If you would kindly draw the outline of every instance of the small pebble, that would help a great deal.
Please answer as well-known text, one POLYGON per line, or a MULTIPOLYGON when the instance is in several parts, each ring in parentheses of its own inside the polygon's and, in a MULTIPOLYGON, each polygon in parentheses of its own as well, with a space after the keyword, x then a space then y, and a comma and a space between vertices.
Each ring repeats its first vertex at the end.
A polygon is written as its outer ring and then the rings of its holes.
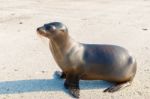
POLYGON ((19 24, 23 24, 23 22, 19 22, 19 24))
POLYGON ((47 71, 42 71, 40 72, 45 73, 47 71))
POLYGON ((85 18, 81 19, 84 20, 88 20, 85 18))
POLYGON ((143 94, 139 91, 136 92, 141 96, 143 94))
POLYGON ((18 69, 14 69, 14 71, 18 71, 18 69))
POLYGON ((16 15, 14 14, 16 13, 11 13, 12 16, 16 15))
POLYGON ((147 28, 143 28, 142 30, 147 31, 148 29, 147 28))

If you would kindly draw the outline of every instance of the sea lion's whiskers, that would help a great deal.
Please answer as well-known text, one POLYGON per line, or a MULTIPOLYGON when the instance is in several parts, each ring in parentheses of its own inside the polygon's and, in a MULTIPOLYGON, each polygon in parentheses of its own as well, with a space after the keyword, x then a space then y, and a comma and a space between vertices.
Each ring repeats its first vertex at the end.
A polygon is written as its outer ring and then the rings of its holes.
POLYGON ((42 34, 37 33, 37 37, 41 40, 44 45, 47 46, 48 41, 49 40, 41 35, 42 34))

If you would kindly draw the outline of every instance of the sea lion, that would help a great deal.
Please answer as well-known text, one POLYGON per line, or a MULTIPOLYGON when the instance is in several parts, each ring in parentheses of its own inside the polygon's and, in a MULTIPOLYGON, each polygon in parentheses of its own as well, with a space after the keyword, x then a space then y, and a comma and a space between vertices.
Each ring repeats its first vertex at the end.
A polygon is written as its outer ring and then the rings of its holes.
POLYGON ((44 26, 37 28, 37 33, 49 39, 49 43, 50 49, 55 60, 59 67, 61 68, 62 72, 55 72, 62 78, 66 78, 64 85, 74 97, 78 98, 79 96, 79 81, 80 79, 85 80, 104 80, 109 81, 115 83, 114 85, 104 90, 104 92, 114 92, 118 90, 128 86, 131 85, 133 79, 136 73, 136 70, 137 66, 135 58, 129 54, 129 53, 126 49, 119 46, 114 45, 100 44, 85 44, 77 42, 70 37, 68 33, 68 30, 66 26, 60 22, 54 22, 46 24, 44 26))

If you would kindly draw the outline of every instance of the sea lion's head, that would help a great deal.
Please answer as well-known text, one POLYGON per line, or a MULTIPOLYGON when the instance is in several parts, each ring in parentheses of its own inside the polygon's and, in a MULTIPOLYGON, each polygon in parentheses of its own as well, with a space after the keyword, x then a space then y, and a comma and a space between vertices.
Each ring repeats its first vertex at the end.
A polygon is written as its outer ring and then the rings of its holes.
POLYGON ((59 38, 66 37, 68 34, 68 30, 66 26, 60 22, 50 22, 52 23, 45 24, 42 26, 38 28, 37 29, 37 33, 40 35, 50 39, 55 38, 59 38))

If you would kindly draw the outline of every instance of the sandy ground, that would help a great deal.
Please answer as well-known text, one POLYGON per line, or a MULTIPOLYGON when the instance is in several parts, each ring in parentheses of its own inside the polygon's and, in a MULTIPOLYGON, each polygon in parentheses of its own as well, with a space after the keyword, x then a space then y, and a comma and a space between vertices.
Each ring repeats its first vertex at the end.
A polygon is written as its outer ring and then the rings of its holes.
POLYGON ((63 87, 63 81, 53 76, 54 72, 59 69, 54 60, 49 50, 48 46, 47 41, 42 42, 37 35, 35 31, 37 27, 42 25, 45 23, 55 21, 60 21, 64 23, 68 26, 70 34, 73 38, 80 42, 89 43, 101 43, 114 44, 122 46, 126 48, 131 51, 136 58, 138 63, 138 68, 137 73, 132 86, 125 89, 112 94, 113 93, 103 93, 102 91, 110 85, 110 84, 103 81, 81 81, 80 85, 81 89, 81 99, 148 99, 150 96, 150 0, 0 0, 0 99, 68 99, 72 98, 63 87))

